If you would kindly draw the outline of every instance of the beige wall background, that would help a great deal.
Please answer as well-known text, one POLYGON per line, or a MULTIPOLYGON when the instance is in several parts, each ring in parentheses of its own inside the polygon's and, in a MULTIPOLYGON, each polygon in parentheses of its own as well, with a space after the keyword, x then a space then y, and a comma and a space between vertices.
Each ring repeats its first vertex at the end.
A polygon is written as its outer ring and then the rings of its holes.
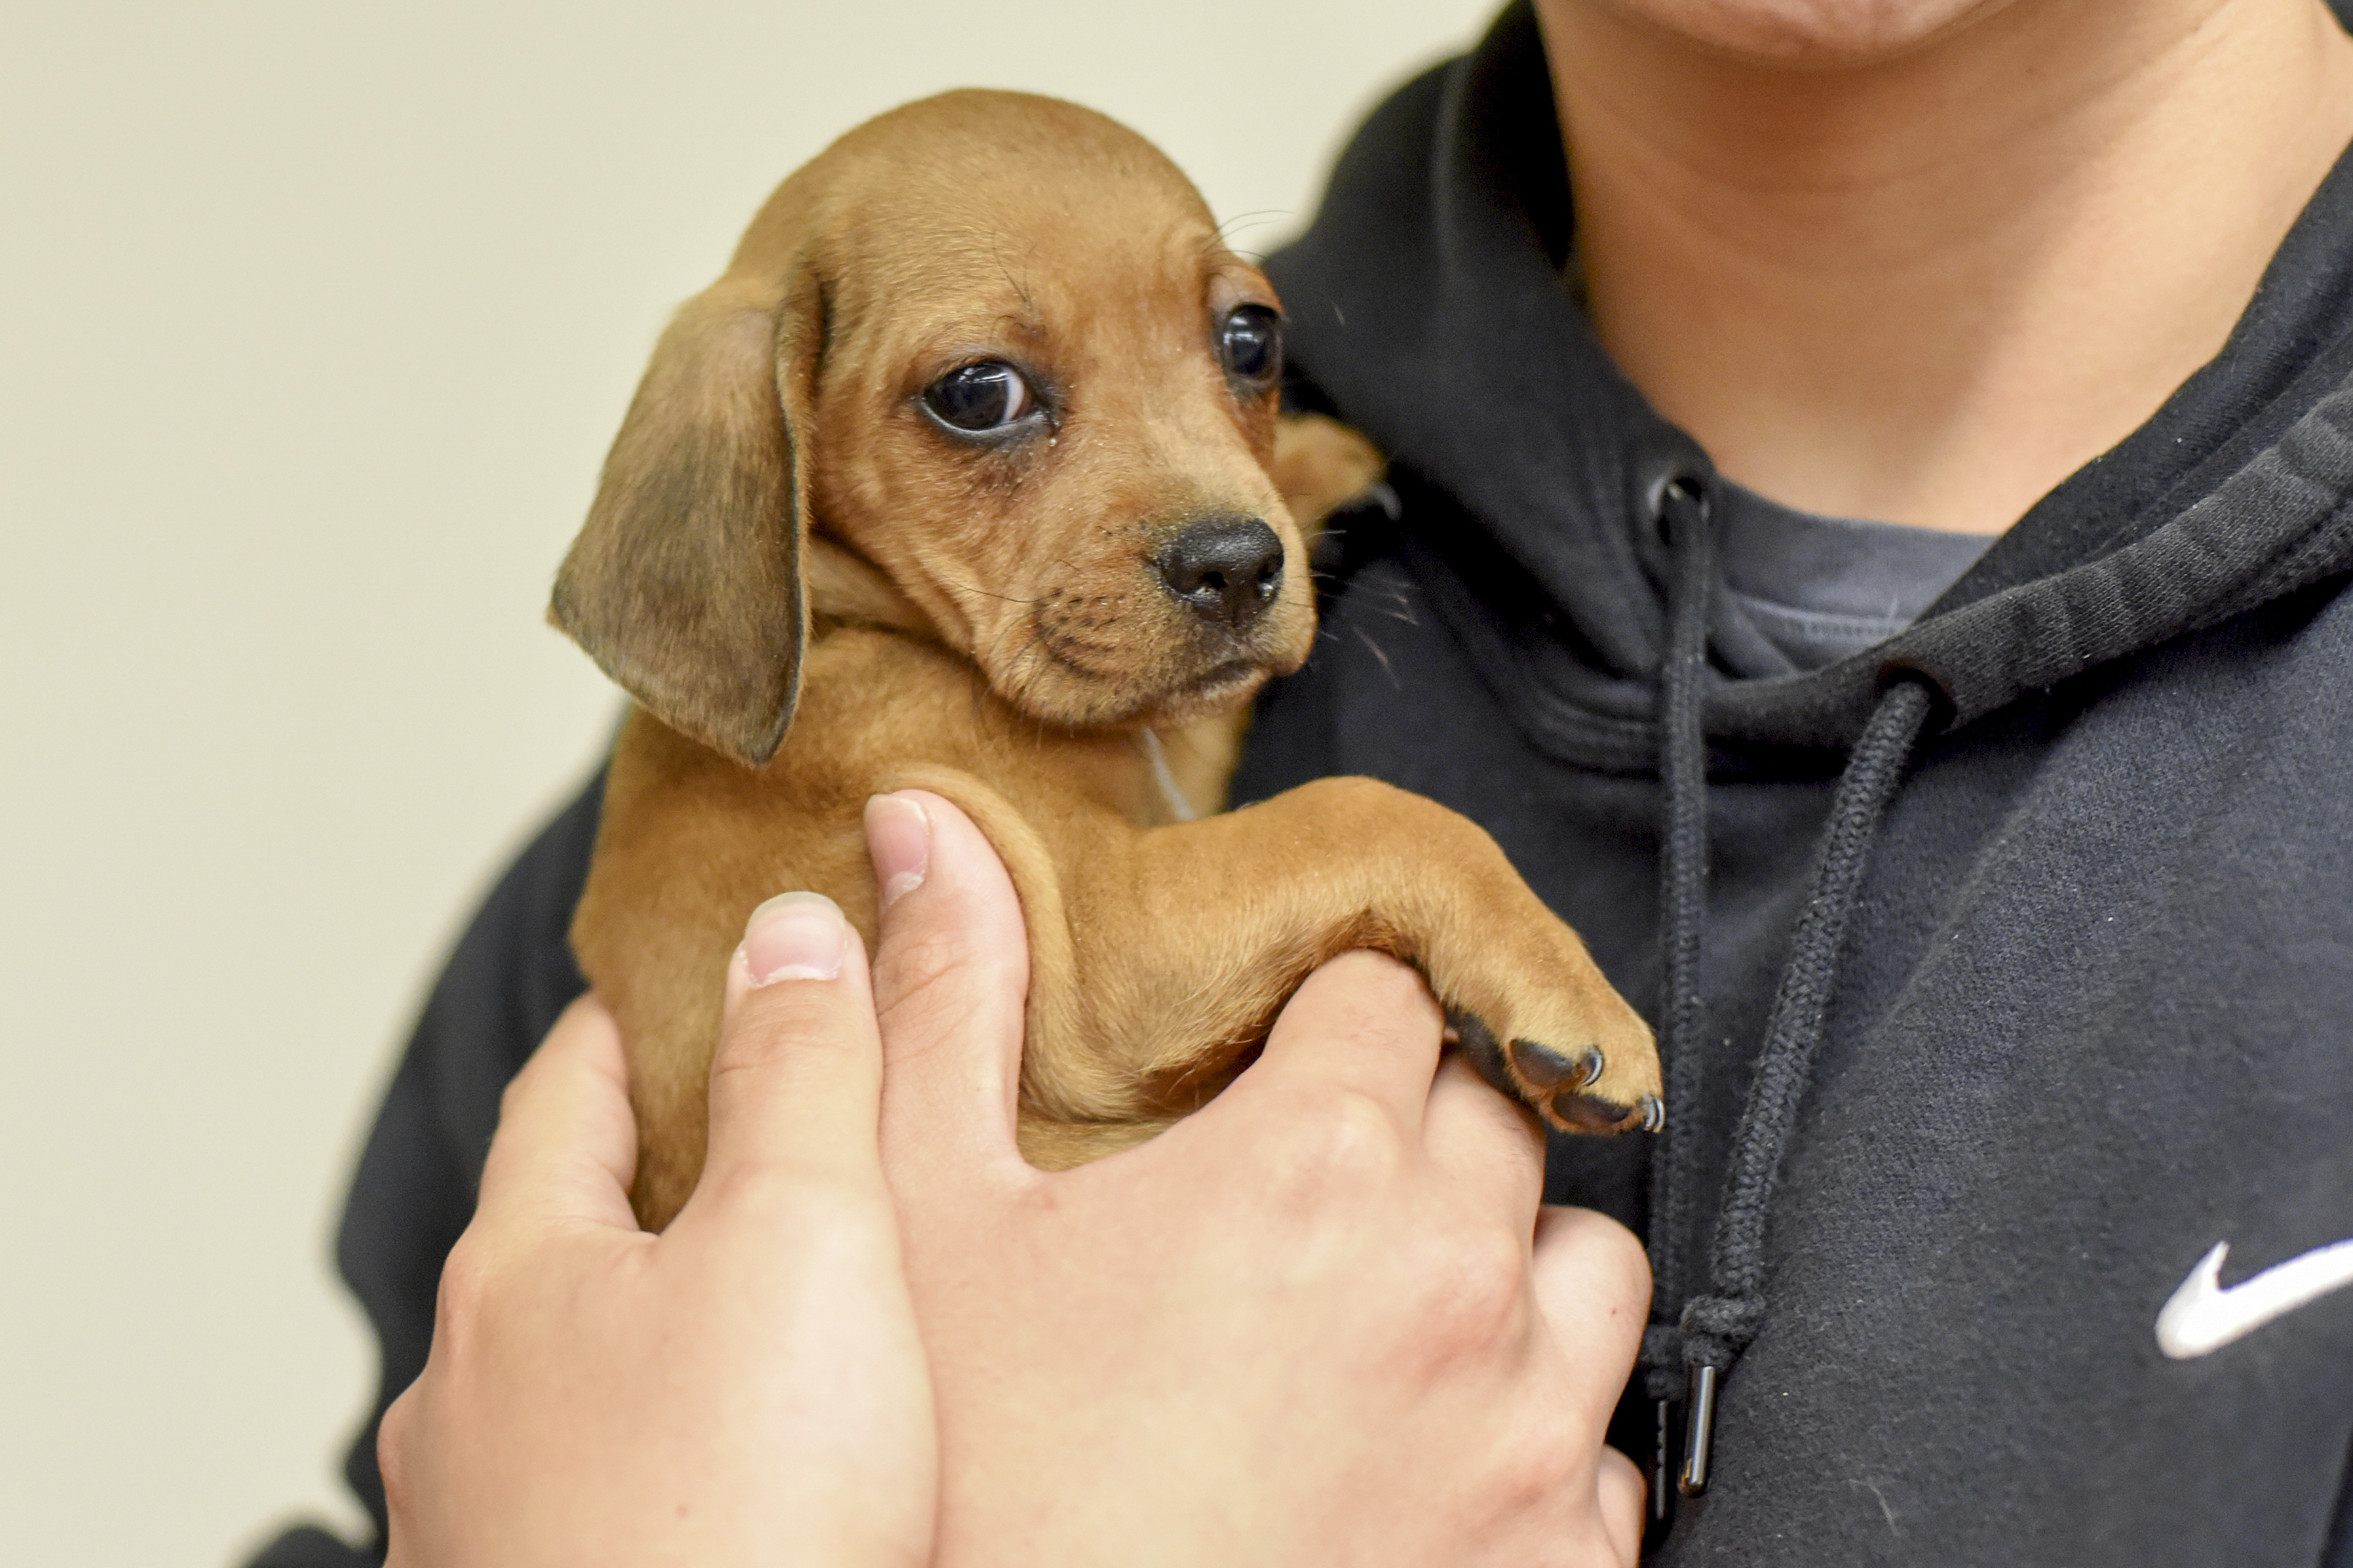
POLYGON ((1493 0, 1194 0, 1181 6, 1100 0, 899 0, 891 5, 411 0, 395 7, 223 0, 201 5, 28 0, 0 16, 0 659, 9 711, 0 778, 0 1555, 10 1563, 223 1563, 298 1513, 357 1527, 335 1467, 374 1384, 373 1345, 329 1262, 341 1188, 422 987, 485 879, 591 765, 617 702, 589 664, 539 620, 546 584, 668 308, 709 280, 768 187, 849 124, 901 100, 958 84, 1022 87, 1081 99, 1144 130, 1193 174, 1245 247, 1268 247, 1303 220, 1344 131, 1388 83, 1473 37, 1493 0))

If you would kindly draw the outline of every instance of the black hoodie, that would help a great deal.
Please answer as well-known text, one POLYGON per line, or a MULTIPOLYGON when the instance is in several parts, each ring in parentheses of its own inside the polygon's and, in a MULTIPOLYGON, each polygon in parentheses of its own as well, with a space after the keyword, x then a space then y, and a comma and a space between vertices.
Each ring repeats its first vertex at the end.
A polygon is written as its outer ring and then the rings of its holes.
POLYGON ((2170 1360, 2154 1333, 2159 1309, 2213 1245, 2229 1242, 2224 1283, 2353 1236, 2353 613, 2342 595, 2353 546, 2353 163, 2333 172, 2284 246, 2229 345, 2143 428, 2052 491, 1906 633, 1824 670, 1790 674, 1705 570, 1706 458, 1615 373, 1561 282, 1573 229, 1549 81, 1526 6, 1509 11, 1476 53, 1413 82, 1377 112, 1344 157, 1314 226, 1270 268, 1286 303, 1298 401, 1339 412, 1394 456, 1401 520, 1356 519, 1311 667, 1268 699, 1237 789, 1246 800, 1323 773, 1367 773, 1439 798, 1482 822, 1665 1037, 1671 1095, 1666 1138, 1559 1143, 1551 1195, 1607 1208, 1650 1236, 1659 1297, 1623 1446, 1650 1458, 1650 1397, 1683 1402, 1699 1365, 1722 1376, 1708 1489, 1676 1509, 1667 1563, 2353 1563, 2345 1488, 2353 1419, 2353 1288, 2327 1296, 2200 1358, 2170 1360), (1683 919, 1661 919, 1662 822, 1683 814, 1683 919), (1689 690, 1681 777, 1662 686, 1689 690), (1662 985, 1662 952, 1697 962, 1683 985, 1662 985))
MULTIPOLYGON (((1648 1459, 1660 1397, 1679 1426, 1699 1368, 1718 1380, 1708 1488, 1674 1507, 1659 1562, 2353 1565, 2353 1287, 2323 1294, 2201 1355, 2160 1351, 2158 1311, 2220 1242, 2224 1287, 2353 1237, 2353 178, 2340 165, 2289 237, 2229 345, 2142 429, 2048 495, 1908 632, 1827 670, 1786 674, 1709 573, 1707 459, 1615 374, 1560 282, 1572 229, 1549 87, 1531 16, 1519 5, 1472 56, 1420 78, 1377 111, 1345 156, 1315 226, 1271 266, 1290 315, 1296 401, 1337 411, 1393 453, 1401 517, 1350 519, 1328 586, 1318 654, 1264 701, 1236 793, 1245 800, 1325 773, 1374 774, 1439 798, 1483 824, 1661 1031, 1671 1054, 1668 1134, 1556 1143, 1550 1195, 1605 1208, 1650 1236, 1659 1290, 1644 1364, 1614 1436, 1648 1459)), ((382 1338, 385 1403, 422 1369, 440 1259, 465 1223, 501 1086, 581 984, 564 944, 598 809, 595 785, 523 855, 480 912, 435 991, 364 1155, 343 1226, 341 1265, 382 1338)), ((281 1539, 262 1563, 357 1561, 307 1530, 281 1539)), ((380 1523, 371 1420, 349 1469, 380 1523)))

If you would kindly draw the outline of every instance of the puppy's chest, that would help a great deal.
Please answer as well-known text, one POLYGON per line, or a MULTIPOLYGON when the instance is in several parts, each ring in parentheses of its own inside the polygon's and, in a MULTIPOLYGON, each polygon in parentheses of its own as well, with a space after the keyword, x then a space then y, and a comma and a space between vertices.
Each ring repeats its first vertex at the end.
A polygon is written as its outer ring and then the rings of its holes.
POLYGON ((1085 805, 1109 808, 1139 826, 1161 826, 1219 812, 1239 751, 1244 715, 1221 716, 1159 729, 1076 731, 1047 725, 1016 710, 989 689, 975 668, 943 647, 891 632, 845 626, 812 643, 793 733, 777 762, 816 794, 865 794, 912 765, 945 767, 966 773, 1048 814, 1085 805))

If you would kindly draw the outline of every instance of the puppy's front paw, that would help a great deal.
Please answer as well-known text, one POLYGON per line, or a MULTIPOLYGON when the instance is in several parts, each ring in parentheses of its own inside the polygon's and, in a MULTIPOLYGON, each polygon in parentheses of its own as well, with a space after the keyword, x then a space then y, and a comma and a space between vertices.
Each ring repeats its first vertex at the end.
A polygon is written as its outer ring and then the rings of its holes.
POLYGON ((1568 1133, 1659 1131, 1665 1121, 1658 1057, 1648 1026, 1584 962, 1591 979, 1569 982, 1563 994, 1474 1005, 1442 984, 1438 992, 1447 1003, 1450 1036, 1489 1083, 1534 1108, 1548 1127, 1568 1133))

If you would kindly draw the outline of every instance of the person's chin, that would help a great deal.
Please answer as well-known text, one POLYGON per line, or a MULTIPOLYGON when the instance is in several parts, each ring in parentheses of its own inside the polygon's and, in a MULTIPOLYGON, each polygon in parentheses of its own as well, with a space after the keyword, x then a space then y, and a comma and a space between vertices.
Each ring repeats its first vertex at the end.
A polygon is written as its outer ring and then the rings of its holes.
POLYGON ((1537 0, 1538 11, 1564 16, 1584 8, 1602 7, 1717 53, 1793 66, 1851 67, 1891 59, 2008 6, 2013 0, 1537 0))

